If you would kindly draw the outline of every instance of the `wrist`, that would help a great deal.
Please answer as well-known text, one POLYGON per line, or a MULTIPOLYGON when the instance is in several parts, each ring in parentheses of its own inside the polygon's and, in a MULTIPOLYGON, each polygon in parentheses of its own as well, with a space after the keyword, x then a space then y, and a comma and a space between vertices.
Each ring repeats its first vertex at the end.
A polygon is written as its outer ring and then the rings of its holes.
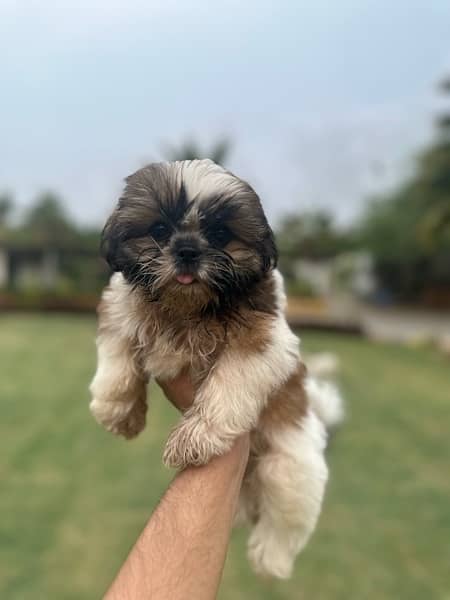
POLYGON ((199 467, 195 466, 188 466, 178 476, 190 478, 193 477, 201 481, 208 482, 208 487, 212 486, 219 494, 225 491, 235 495, 239 491, 248 461, 250 444, 250 435, 246 433, 235 439, 230 449, 222 455, 216 456, 208 463, 199 467))
POLYGON ((221 455, 214 457, 206 466, 210 465, 225 470, 230 469, 230 471, 241 479, 244 473, 248 461, 250 444, 250 433, 245 433, 238 437, 233 441, 232 445, 228 451, 221 455))

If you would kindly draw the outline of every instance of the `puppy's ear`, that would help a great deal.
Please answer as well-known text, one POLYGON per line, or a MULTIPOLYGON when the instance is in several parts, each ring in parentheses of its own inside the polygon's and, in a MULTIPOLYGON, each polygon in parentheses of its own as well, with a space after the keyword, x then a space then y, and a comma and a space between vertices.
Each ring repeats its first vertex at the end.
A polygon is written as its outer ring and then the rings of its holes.
POLYGON ((120 271, 123 267, 122 262, 120 259, 119 245, 120 237, 118 223, 118 216, 117 214, 119 209, 116 209, 109 218, 104 227, 101 235, 100 248, 100 252, 102 256, 108 263, 110 267, 113 271, 120 271))
POLYGON ((274 234, 270 226, 267 224, 266 234, 264 238, 262 248, 263 268, 264 272, 270 271, 268 270, 277 266, 278 258, 278 251, 276 245, 274 234))

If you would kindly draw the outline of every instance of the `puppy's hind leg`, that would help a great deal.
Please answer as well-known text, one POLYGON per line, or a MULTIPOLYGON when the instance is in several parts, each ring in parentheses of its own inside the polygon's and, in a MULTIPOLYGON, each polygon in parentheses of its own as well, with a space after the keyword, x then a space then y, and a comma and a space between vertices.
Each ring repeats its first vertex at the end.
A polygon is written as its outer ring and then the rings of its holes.
POLYGON ((323 425, 313 413, 309 410, 298 425, 283 425, 266 432, 270 447, 267 453, 260 457, 257 465, 259 518, 250 535, 248 546, 248 557, 255 571, 259 574, 285 578, 290 576, 296 556, 306 544, 314 529, 321 510, 321 506, 328 474, 323 454, 325 446, 325 433, 323 425))

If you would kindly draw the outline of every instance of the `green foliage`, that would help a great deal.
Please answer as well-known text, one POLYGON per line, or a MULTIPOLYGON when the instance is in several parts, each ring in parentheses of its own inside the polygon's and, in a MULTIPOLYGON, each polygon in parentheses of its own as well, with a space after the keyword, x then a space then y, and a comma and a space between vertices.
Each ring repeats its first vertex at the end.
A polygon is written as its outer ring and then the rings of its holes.
POLYGON ((405 299, 418 299, 428 289, 450 289, 450 150, 449 119, 440 117, 435 141, 417 157, 415 172, 405 183, 392 193, 374 200, 371 204, 360 226, 360 241, 368 246, 375 258, 377 272, 384 285, 398 296, 405 299))
POLYGON ((332 216, 321 211, 298 214, 287 214, 282 220, 276 232, 278 245, 280 252, 287 256, 298 258, 304 257, 314 259, 331 258, 349 246, 349 240, 345 233, 338 231, 333 222, 332 216))
POLYGON ((51 191, 41 193, 25 214, 22 221, 22 228, 26 235, 33 241, 48 244, 62 243, 64 244, 77 238, 77 228, 67 214, 62 201, 60 197, 51 191))
MULTIPOLYGON (((63 599, 72 600, 100 599, 174 474, 161 465, 162 448, 171 426, 179 417, 155 386, 150 391, 151 402, 147 429, 133 442, 122 441, 99 427, 89 413, 87 385, 95 370, 94 318, 75 317, 7 316, 0 319, 0 361, 4 375, 0 378, 2 482, 0 536, 0 597, 9 600, 63 599)), ((450 518, 448 464, 448 361, 431 349, 415 350, 392 345, 376 344, 354 337, 311 334, 302 337, 305 352, 328 350, 337 353, 342 367, 340 378, 350 417, 332 440, 327 456, 331 475, 322 514, 314 536, 298 560, 291 581, 265 581, 252 574, 245 557, 247 530, 234 531, 219 595, 220 600, 385 600, 446 599, 450 585, 450 547, 448 541, 450 518)))
POLYGON ((221 165, 225 165, 231 150, 231 142, 227 139, 222 139, 215 142, 209 150, 200 146, 197 141, 191 139, 187 139, 177 147, 170 146, 166 148, 165 154, 167 155, 168 160, 191 160, 208 158, 221 165))
POLYGON ((317 295, 313 287, 309 282, 302 278, 298 277, 292 278, 287 276, 286 281, 286 291, 289 296, 297 297, 310 298, 317 296, 317 295))
POLYGON ((353 245, 349 234, 336 228, 330 215, 321 211, 298 214, 289 214, 284 217, 276 231, 276 238, 280 256, 280 267, 287 279, 295 280, 295 263, 302 258, 316 260, 332 258, 341 252, 350 249, 353 245))
POLYGON ((0 194, 0 229, 8 225, 9 219, 13 211, 14 205, 13 198, 8 192, 4 192, 0 194))

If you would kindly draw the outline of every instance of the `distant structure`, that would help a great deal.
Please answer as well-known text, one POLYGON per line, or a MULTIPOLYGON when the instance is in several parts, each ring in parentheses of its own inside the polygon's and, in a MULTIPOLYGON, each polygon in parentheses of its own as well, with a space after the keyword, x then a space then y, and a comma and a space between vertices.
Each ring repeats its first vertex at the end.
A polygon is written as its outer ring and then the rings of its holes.
POLYGON ((9 243, 0 243, 0 288, 7 289, 17 289, 19 290, 32 287, 50 290, 56 287, 60 274, 60 257, 61 251, 55 248, 46 248, 28 244, 28 245, 9 243))
MULTIPOLYGON (((81 264, 82 271, 92 273, 90 265, 95 264, 95 269, 91 277, 91 283, 92 291, 96 290, 106 269, 102 264, 95 249, 83 247, 75 243, 71 244, 40 244, 36 242, 32 242, 5 240, 0 240, 0 290, 23 292, 29 290, 44 291, 55 291, 63 280, 71 277, 68 271, 68 265, 77 261, 81 264)), ((74 282, 75 289, 81 287, 74 282)))
POLYGON ((354 251, 352 252, 344 252, 330 258, 311 259, 305 258, 298 259, 293 266, 294 276, 299 280, 307 282, 314 294, 320 297, 329 297, 342 292, 350 293, 360 298, 367 298, 376 291, 377 282, 374 274, 373 263, 370 254, 364 251, 354 251))

